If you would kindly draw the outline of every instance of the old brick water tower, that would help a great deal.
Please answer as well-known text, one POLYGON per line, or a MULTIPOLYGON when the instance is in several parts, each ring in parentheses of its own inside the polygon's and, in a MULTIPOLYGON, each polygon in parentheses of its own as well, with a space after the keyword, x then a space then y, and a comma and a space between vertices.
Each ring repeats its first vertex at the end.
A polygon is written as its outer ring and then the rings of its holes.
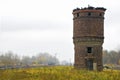
POLYGON ((102 47, 104 40, 104 13, 106 9, 102 7, 93 7, 89 6, 86 8, 80 8, 82 9, 78 8, 73 10, 73 17, 74 15, 73 22, 74 26, 73 33, 73 38, 75 54, 75 62, 74 67, 78 69, 82 69, 95 70, 101 71, 103 69, 102 56, 102 47))

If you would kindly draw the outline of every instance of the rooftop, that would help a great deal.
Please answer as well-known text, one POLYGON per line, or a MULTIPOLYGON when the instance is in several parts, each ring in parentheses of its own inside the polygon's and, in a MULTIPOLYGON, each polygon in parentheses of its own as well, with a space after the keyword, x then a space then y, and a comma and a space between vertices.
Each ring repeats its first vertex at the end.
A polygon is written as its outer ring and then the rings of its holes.
POLYGON ((77 8, 72 11, 74 12, 80 10, 101 10, 105 11, 106 9, 103 7, 93 7, 88 5, 88 7, 82 8, 77 8))

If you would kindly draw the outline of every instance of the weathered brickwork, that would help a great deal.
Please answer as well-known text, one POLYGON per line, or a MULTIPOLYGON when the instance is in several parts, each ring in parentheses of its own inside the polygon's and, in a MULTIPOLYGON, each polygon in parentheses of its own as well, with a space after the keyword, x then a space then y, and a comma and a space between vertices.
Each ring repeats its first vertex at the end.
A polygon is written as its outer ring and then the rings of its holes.
POLYGON ((73 39, 75 54, 75 62, 74 67, 78 69, 82 69, 95 70, 101 71, 103 67, 102 60, 102 45, 104 41, 104 13, 106 9, 104 8, 99 7, 97 8, 92 7, 88 6, 90 7, 80 9, 78 8, 73 10, 73 17, 74 15, 73 22, 74 25, 73 30, 73 39))

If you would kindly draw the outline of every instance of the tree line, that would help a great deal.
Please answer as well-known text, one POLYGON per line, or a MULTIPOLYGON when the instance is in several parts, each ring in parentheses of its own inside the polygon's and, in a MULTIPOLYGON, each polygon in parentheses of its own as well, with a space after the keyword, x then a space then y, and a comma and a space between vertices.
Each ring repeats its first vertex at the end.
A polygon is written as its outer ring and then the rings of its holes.
POLYGON ((48 65, 58 65, 59 63, 58 57, 57 59, 56 56, 51 55, 47 53, 40 53, 35 56, 30 57, 28 56, 19 57, 18 55, 13 53, 14 52, 6 52, 8 53, 3 53, 5 54, 1 53, 0 58, 0 66, 33 66, 48 65))
MULTIPOLYGON (((6 53, 0 53, 1 54, 0 57, 0 66, 32 66, 30 65, 34 66, 49 65, 59 65, 60 63, 59 59, 55 56, 51 55, 47 53, 40 53, 35 56, 30 57, 28 56, 19 57, 18 55, 13 53, 14 52, 8 52, 6 53)), ((120 51, 113 51, 115 50, 110 51, 104 50, 103 53, 103 64, 115 64, 120 65, 120 51)), ((64 65, 68 64, 67 65, 71 64, 65 61, 63 61, 62 64, 64 65)))
POLYGON ((114 50, 110 51, 104 50, 103 53, 103 64, 115 64, 120 65, 120 51, 116 51, 114 50))

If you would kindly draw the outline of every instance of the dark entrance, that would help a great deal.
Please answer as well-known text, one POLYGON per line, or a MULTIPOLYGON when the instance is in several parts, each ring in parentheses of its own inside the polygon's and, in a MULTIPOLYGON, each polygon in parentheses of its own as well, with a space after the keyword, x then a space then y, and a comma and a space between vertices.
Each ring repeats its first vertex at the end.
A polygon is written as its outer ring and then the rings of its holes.
POLYGON ((87 60, 87 67, 89 70, 93 70, 93 60, 91 59, 89 60, 87 60))

